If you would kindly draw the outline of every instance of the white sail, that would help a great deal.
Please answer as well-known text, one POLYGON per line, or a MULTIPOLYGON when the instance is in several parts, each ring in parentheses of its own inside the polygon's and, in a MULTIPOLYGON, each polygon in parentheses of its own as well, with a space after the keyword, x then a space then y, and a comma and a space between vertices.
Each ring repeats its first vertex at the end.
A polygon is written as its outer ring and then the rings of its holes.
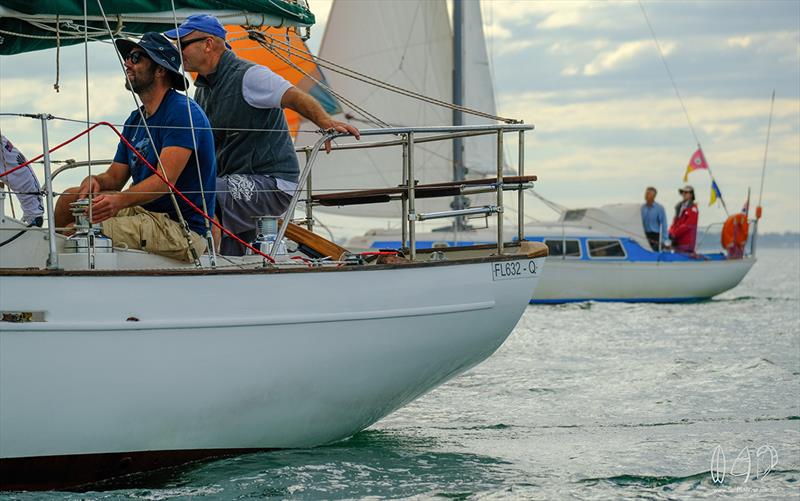
MULTIPOLYGON (((333 2, 320 52, 320 57, 388 83, 452 103, 453 51, 452 33, 445 0, 388 0, 380 2, 333 2)), ((397 151, 371 151, 366 152, 337 152, 319 160, 313 176, 314 189, 316 193, 395 186, 402 182, 402 166, 397 151)), ((448 125, 452 123, 452 110, 413 99, 328 71, 326 75, 332 88, 352 102, 391 125, 448 125)), ((464 44, 463 95, 465 107, 496 115, 494 91, 484 36, 479 0, 463 0, 464 44)), ((421 183, 448 181, 453 177, 452 141, 417 145, 415 159, 415 177, 421 183)), ((496 139, 493 135, 464 139, 464 162, 470 179, 492 176, 496 174, 496 139)), ((345 103, 341 103, 344 113, 336 118, 349 121, 360 127, 376 127, 345 103)), ((417 211, 448 210, 451 199, 418 200, 417 211)), ((381 217, 397 215, 400 211, 396 203, 369 206, 368 215, 381 217)), ((464 113, 463 120, 465 125, 488 124, 493 121, 464 113)), ((363 207, 335 209, 342 214, 367 215, 363 207)), ((297 144, 308 145, 315 137, 310 134, 299 134, 297 144)), ((314 130, 314 125, 304 121, 300 130, 314 130)))
MULTIPOLYGON (((378 2, 333 2, 319 57, 383 81, 451 103, 452 39, 445 1, 415 0, 389 0, 378 2)), ((312 175, 315 193, 396 186, 402 183, 402 168, 401 155, 398 147, 367 150, 339 151, 318 159, 312 175)), ((326 70, 326 76, 331 87, 346 98, 388 124, 402 126, 447 125, 451 123, 451 111, 379 88, 326 70)), ((415 157, 415 178, 421 183, 449 181, 452 177, 452 146, 449 141, 417 145, 415 157)), ((377 216, 396 216, 400 212, 396 204, 380 204, 367 207, 342 208, 340 213, 377 216)), ((340 102, 344 113, 335 118, 348 121, 361 128, 376 128, 376 124, 368 122, 345 102, 340 102)), ((418 210, 434 210, 449 206, 450 200, 441 199, 436 208, 430 203, 418 204, 418 210)), ((317 138, 311 134, 299 134, 298 144, 307 144, 317 138)), ((313 130, 316 126, 304 121, 300 130, 313 130)))
MULTIPOLYGON (((464 106, 481 112, 497 115, 494 89, 484 35, 480 4, 480 0, 461 0, 463 7, 463 88, 464 106)), ((464 164, 468 171, 468 178, 492 177, 496 176, 496 136, 481 136, 464 140, 464 164)), ((463 117, 463 125, 495 124, 495 121, 465 113, 463 117)))

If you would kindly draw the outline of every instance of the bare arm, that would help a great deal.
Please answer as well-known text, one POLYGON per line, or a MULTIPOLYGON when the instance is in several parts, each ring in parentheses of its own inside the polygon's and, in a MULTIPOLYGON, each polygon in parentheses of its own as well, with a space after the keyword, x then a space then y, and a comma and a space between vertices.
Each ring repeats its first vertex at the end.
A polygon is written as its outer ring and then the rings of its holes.
MULTIPOLYGON (((92 210, 93 222, 98 223, 116 215, 118 211, 124 208, 140 205, 154 200, 169 192, 167 184, 155 175, 151 175, 123 192, 116 194, 100 194, 94 200, 92 210)), ((167 179, 174 184, 187 164, 192 152, 191 149, 175 146, 163 148, 160 154, 161 164, 164 169, 164 173, 159 169, 159 173, 166 174, 167 179)), ((115 189, 120 189, 129 176, 128 173, 122 183, 115 189)), ((128 165, 118 164, 123 166, 127 174, 128 165)), ((113 169, 108 169, 107 174, 113 169)))
POLYGON ((96 175, 89 176, 82 181, 79 190, 79 198, 84 198, 88 196, 89 192, 96 193, 103 191, 120 191, 130 177, 129 169, 127 165, 119 162, 113 162, 106 172, 96 175))
MULTIPOLYGON (((296 112, 312 122, 322 129, 327 130, 331 129, 341 133, 348 133, 360 140, 360 134, 358 129, 350 124, 332 119, 329 114, 325 111, 316 99, 296 87, 292 87, 283 94, 281 101, 281 106, 288 108, 296 112)), ((326 151, 330 152, 330 142, 326 142, 326 151)))

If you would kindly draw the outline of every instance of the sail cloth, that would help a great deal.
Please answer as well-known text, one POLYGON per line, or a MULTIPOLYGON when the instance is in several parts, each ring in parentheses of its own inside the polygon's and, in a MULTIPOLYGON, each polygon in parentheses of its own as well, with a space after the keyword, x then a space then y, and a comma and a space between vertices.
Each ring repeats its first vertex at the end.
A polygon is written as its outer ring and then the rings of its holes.
MULTIPOLYGON (((281 43, 276 45, 279 49, 279 54, 291 62, 291 65, 275 55, 247 36, 246 31, 239 25, 227 25, 228 40, 234 51, 239 57, 267 67, 300 89, 311 95, 320 103, 327 113, 333 115, 341 113, 339 102, 323 87, 317 81, 326 82, 325 76, 315 62, 309 60, 305 55, 309 53, 308 49, 303 39, 295 33, 293 29, 277 28, 262 28, 258 30, 268 39, 273 37, 281 43), (282 44, 287 44, 291 47, 287 51, 282 44)), ((284 110, 292 137, 295 137, 300 124, 300 115, 288 108, 284 110)))
MULTIPOLYGON (((224 24, 241 24, 275 26, 312 26, 315 21, 314 16, 307 8, 287 0, 174 0, 176 12, 172 12, 172 0, 103 0, 102 6, 111 28, 121 34, 139 34, 149 31, 164 31, 174 24, 174 15, 180 23, 193 13, 205 12, 218 16, 224 24)), ((83 2, 56 0, 0 0, 0 54, 7 55, 84 42, 83 26, 84 22, 83 2)), ((108 38, 108 31, 97 1, 90 0, 86 2, 90 38, 108 38)))
MULTIPOLYGON (((493 80, 483 32, 483 25, 479 0, 464 0, 462 4, 464 21, 463 36, 464 82, 463 86, 464 106, 497 116, 493 80)), ((496 136, 482 136, 464 140, 464 164, 471 177, 495 177, 497 172, 496 143, 496 136)), ((464 112, 463 117, 463 125, 478 125, 495 123, 487 119, 464 112)), ((508 170, 507 165, 504 170, 508 170)))
MULTIPOLYGON (((446 0, 387 0, 379 2, 351 2, 335 0, 332 6, 320 50, 321 58, 388 83, 448 102, 452 102, 453 42, 446 0)), ((318 158, 313 175, 315 193, 392 187, 402 183, 402 156, 400 147, 335 152, 318 158)), ((452 110, 394 93, 333 72, 327 72, 328 82, 335 91, 388 124, 395 126, 438 126, 452 124, 452 110)), ((465 1, 465 53, 473 53, 465 58, 465 105, 495 115, 494 92, 489 71, 478 0, 465 1)), ((451 181, 453 177, 452 141, 418 144, 415 149, 415 177, 422 184, 451 181)), ((486 172, 496 173, 495 137, 465 139, 465 163, 470 170, 468 177, 482 176, 486 172)), ((360 207, 322 209, 344 214, 395 217, 401 212, 398 203, 360 207)), ((361 128, 374 128, 378 126, 342 101, 343 112, 335 118, 348 121, 361 128)), ((416 207, 419 212, 449 209, 451 198, 422 200, 416 207)), ((300 132, 296 144, 303 146, 314 142, 318 136, 300 132)), ((485 119, 475 120, 465 114, 465 124, 492 123, 485 119)), ((302 121, 300 131, 316 129, 315 125, 302 121)), ((395 137, 370 137, 370 141, 395 137)), ((338 143, 347 143, 353 140, 342 138, 338 143)))

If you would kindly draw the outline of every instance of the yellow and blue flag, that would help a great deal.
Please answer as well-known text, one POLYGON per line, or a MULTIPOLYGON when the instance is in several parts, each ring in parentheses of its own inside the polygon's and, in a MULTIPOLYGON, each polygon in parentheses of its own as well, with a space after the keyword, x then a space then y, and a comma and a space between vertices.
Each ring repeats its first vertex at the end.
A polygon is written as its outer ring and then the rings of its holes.
POLYGON ((717 200, 719 197, 720 201, 722 199, 722 195, 720 190, 718 186, 714 180, 712 180, 711 191, 710 197, 709 206, 713 205, 717 200))

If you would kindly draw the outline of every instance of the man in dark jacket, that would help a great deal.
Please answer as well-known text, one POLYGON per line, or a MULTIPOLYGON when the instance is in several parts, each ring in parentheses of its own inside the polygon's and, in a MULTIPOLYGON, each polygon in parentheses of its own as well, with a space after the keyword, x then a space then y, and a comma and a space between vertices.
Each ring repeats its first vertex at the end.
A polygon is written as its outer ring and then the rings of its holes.
MULTIPOLYGON (((197 72, 195 100, 203 107, 214 129, 218 171, 217 190, 217 210, 222 225, 246 241, 252 241, 255 236, 255 217, 263 215, 283 216, 293 195, 298 188, 299 165, 282 107, 290 108, 324 130, 329 129, 359 137, 359 131, 351 125, 332 119, 316 100, 267 68, 236 57, 225 40, 226 31, 217 18, 206 14, 192 15, 177 29, 164 34, 169 38, 175 39, 182 53, 185 69, 197 72)), ((245 253, 242 245, 231 239, 223 237, 220 250, 221 254, 238 255, 245 253)))

